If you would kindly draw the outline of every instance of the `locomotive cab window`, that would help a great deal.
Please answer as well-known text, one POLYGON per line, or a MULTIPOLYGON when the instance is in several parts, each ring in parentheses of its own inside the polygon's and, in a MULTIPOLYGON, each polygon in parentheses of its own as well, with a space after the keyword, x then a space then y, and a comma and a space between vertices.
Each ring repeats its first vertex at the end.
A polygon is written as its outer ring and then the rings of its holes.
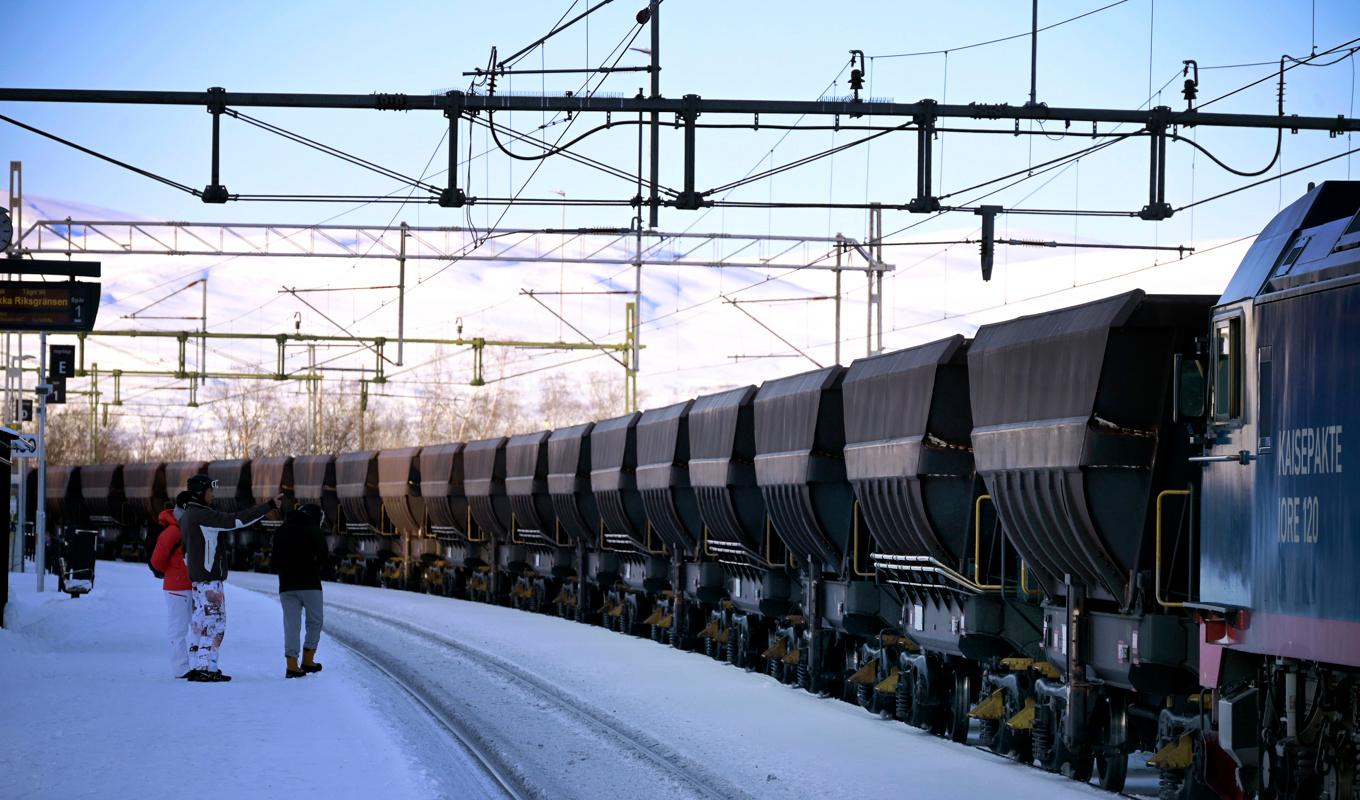
POLYGON ((1234 317, 1217 320, 1214 327, 1213 346, 1213 413, 1215 422, 1226 422, 1238 420, 1241 416, 1242 354, 1242 317, 1234 317))

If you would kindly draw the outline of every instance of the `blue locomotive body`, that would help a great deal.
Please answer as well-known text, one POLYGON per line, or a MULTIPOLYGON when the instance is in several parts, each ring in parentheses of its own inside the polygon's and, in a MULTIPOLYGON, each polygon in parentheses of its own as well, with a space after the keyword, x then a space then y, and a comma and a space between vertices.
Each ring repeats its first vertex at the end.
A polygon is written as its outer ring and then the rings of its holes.
POLYGON ((1360 572, 1360 540, 1351 504, 1360 493, 1360 466, 1347 470, 1346 433, 1360 431, 1360 374, 1356 373, 1355 343, 1360 340, 1360 183, 1331 182, 1320 186, 1279 214, 1259 237, 1214 312, 1210 341, 1209 455, 1204 462, 1199 596, 1205 609, 1204 684, 1216 685, 1220 644, 1249 652, 1360 667, 1360 594, 1352 583, 1360 572))

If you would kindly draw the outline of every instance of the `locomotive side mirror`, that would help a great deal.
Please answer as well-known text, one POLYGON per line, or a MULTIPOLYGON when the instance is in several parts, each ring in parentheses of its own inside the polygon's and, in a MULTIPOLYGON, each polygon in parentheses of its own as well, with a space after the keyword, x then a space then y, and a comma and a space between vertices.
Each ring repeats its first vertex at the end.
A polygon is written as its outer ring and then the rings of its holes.
POLYGON ((1198 359, 1177 354, 1174 357, 1174 374, 1175 378, 1173 403, 1175 421, 1179 422, 1184 419, 1199 419, 1204 417, 1205 413, 1206 381, 1203 366, 1198 359))

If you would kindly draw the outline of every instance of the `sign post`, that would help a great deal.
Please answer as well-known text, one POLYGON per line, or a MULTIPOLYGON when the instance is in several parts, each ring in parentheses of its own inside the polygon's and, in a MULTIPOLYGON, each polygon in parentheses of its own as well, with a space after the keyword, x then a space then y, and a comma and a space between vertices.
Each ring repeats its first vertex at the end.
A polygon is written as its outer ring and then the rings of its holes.
POLYGON ((71 346, 54 346, 51 351, 53 374, 49 384, 47 335, 52 332, 78 333, 93 330, 100 301, 100 284, 96 282, 77 282, 76 277, 99 278, 103 268, 99 262, 40 261, 9 258, 2 269, 11 274, 66 276, 66 281, 0 281, 0 331, 34 331, 40 334, 38 383, 36 387, 37 401, 37 433, 36 450, 37 472, 37 500, 35 514, 35 552, 38 593, 44 591, 46 551, 46 418, 48 402, 65 403, 65 379, 75 374, 75 349, 71 346))
POLYGON ((45 568, 46 510, 46 453, 45 430, 47 410, 47 393, 50 387, 46 384, 47 332, 43 331, 40 336, 38 384, 37 388, 38 398, 37 418, 38 422, 37 459, 37 500, 35 514, 35 571, 37 575, 37 592, 42 593, 44 589, 45 568))

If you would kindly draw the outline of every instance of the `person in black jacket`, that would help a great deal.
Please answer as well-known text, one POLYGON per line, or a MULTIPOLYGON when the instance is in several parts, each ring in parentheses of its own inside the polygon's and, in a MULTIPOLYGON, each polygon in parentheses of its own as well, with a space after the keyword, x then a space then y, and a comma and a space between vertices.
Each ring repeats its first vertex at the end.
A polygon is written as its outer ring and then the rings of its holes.
POLYGON ((319 505, 309 503, 289 512, 274 535, 272 560, 279 576, 279 594, 283 613, 286 666, 285 678, 303 677, 322 670, 322 665, 314 660, 322 629, 324 615, 322 589, 320 577, 322 566, 329 557, 323 527, 326 515, 319 505), (306 621, 306 640, 299 645, 301 622, 304 610, 306 621), (298 661, 300 648, 303 661, 298 661))

